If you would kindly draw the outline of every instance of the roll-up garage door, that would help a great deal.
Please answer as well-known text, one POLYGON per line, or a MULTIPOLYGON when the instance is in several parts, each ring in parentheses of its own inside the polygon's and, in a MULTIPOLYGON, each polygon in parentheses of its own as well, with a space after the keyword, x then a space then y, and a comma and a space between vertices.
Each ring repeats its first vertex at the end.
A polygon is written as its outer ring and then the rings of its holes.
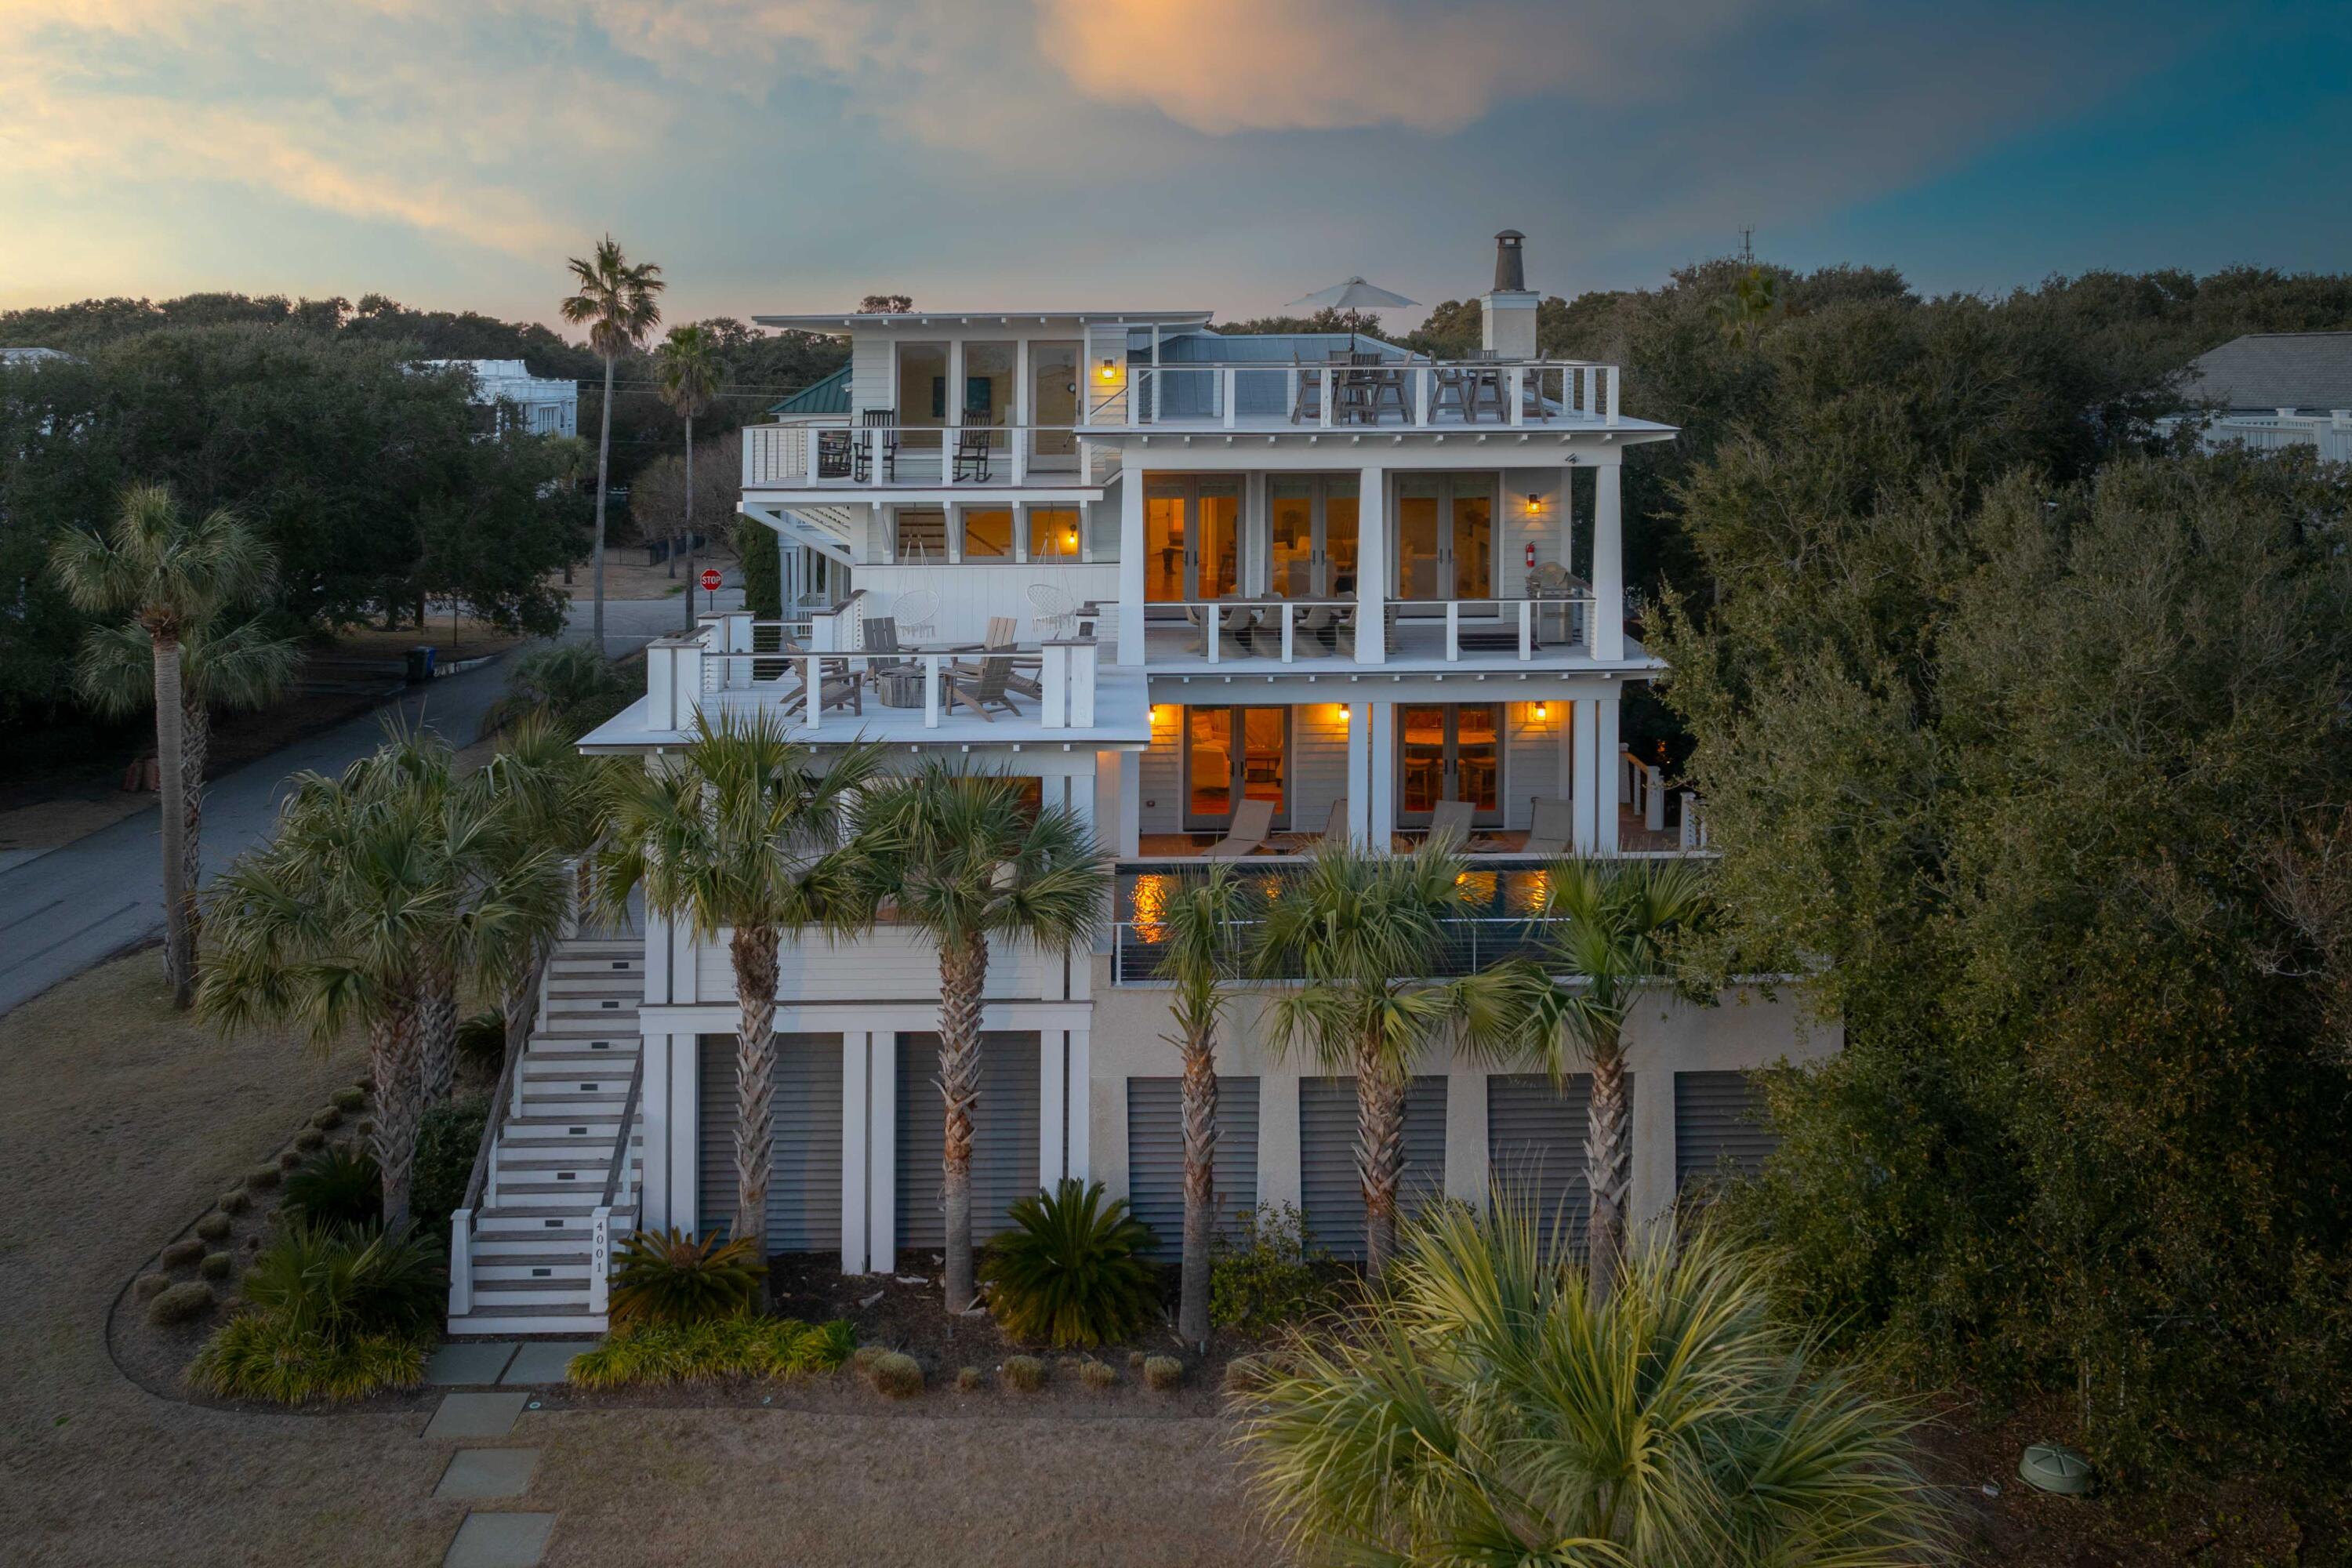
POLYGON ((1691 1181, 1726 1173, 1752 1177, 1760 1170, 1764 1159, 1777 1148, 1778 1138, 1764 1121, 1764 1100, 1760 1089, 1748 1072, 1731 1071, 1685 1071, 1675 1075, 1675 1173, 1678 1193, 1691 1181))
MULTIPOLYGON (((1360 1261, 1364 1256, 1364 1209, 1354 1158, 1357 1126, 1355 1079, 1351 1077, 1303 1078, 1299 1082, 1301 1187, 1307 1222, 1315 1242, 1339 1258, 1360 1261)), ((1401 1215, 1408 1215, 1444 1191, 1447 1079, 1442 1076, 1414 1077, 1408 1089, 1403 1136, 1404 1156, 1399 1192, 1401 1215)))
MULTIPOLYGON (((1581 1248, 1591 1203, 1584 1168, 1584 1142, 1591 1081, 1589 1074, 1571 1075, 1561 1089, 1547 1075, 1492 1075, 1487 1081, 1489 1180, 1518 1204, 1531 1208, 1548 1242, 1560 1219, 1569 1223, 1570 1246, 1581 1248)), ((1633 1074, 1625 1078, 1628 1108, 1636 1091, 1633 1074)))
MULTIPOLYGON (((1181 1079, 1138 1077, 1128 1079, 1129 1181, 1130 1207, 1152 1230, 1159 1253, 1172 1257, 1181 1251, 1184 1203, 1181 1079)), ((1256 1205, 1259 1084, 1255 1077, 1220 1077, 1218 1083, 1218 1135, 1213 1164, 1218 1231, 1230 1235, 1236 1232, 1235 1214, 1256 1205)))
MULTIPOLYGON (((827 1251, 840 1248, 843 1141, 843 1057, 838 1034, 781 1034, 777 1037, 772 1108, 774 1142, 767 1204, 765 1243, 768 1252, 827 1251)), ((735 1197, 736 1036, 705 1035, 698 1039, 699 1226, 704 1232, 732 1228, 735 1197)))
MULTIPOLYGON (((1040 1036, 1032 1032, 985 1032, 982 1037, 981 1093, 974 1112, 972 1177, 973 1240, 981 1242, 1007 1227, 1006 1212, 1014 1201, 1038 1191, 1040 1146, 1040 1036)), ((901 1251, 944 1245, 944 1217, 940 1194, 944 1137, 943 1107, 939 1087, 939 1037, 929 1033, 897 1036, 897 1245, 901 1251)))

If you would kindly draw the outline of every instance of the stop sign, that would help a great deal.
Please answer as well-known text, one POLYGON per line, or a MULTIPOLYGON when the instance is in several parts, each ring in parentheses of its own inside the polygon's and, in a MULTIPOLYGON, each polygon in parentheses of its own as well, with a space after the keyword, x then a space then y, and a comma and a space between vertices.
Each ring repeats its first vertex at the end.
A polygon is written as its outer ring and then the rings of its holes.
POLYGON ((722 580, 720 572, 716 569, 706 569, 700 574, 699 580, 701 587, 708 592, 715 592, 719 589, 722 580))

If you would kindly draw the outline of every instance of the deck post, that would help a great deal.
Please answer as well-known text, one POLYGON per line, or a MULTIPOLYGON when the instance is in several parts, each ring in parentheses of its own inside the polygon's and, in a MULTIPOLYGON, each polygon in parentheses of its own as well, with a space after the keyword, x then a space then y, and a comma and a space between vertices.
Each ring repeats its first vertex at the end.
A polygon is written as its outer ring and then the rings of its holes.
POLYGON ((1390 554, 1389 537, 1385 506, 1385 469, 1368 467, 1360 471, 1359 502, 1359 545, 1356 595, 1357 608, 1355 655, 1358 664, 1385 663, 1386 595, 1390 554))
POLYGON ((1607 663, 1625 658, 1621 468, 1612 461, 1597 468, 1592 552, 1593 615, 1592 625, 1592 658, 1607 663))

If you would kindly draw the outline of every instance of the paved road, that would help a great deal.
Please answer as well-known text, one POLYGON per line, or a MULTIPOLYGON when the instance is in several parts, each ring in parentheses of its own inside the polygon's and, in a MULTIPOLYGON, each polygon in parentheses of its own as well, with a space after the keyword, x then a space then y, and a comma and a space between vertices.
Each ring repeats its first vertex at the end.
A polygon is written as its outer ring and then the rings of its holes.
MULTIPOLYGON (((162 928, 159 828, 153 813, 142 813, 0 873, 0 1015, 111 954, 159 933, 162 928)), ((214 779, 207 790, 204 826, 205 868, 207 879, 272 829, 281 786, 288 776, 307 769, 333 773, 379 743, 389 705, 214 779)), ((459 748, 476 740, 482 714, 505 688, 511 655, 482 668, 446 678, 408 693, 396 706, 407 721, 434 728, 459 748)), ((607 601, 607 650, 619 656, 676 628, 683 612, 671 601, 607 601)), ((563 636, 584 637, 588 607, 581 605, 563 636)), ((740 591, 721 592, 722 607, 740 605, 740 591)))

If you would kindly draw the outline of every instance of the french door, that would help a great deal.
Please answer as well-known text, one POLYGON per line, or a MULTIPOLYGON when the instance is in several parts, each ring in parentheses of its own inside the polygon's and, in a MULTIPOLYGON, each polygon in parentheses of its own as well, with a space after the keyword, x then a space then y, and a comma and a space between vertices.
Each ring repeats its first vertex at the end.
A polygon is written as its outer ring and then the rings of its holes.
POLYGON ((1240 486, 1239 479, 1160 478, 1145 481, 1145 598, 1150 603, 1180 603, 1233 597, 1240 591, 1240 486))
POLYGON ((1184 828, 1189 831, 1221 831, 1230 825, 1234 809, 1243 800, 1265 800, 1273 803, 1275 828, 1286 826, 1290 709, 1286 707, 1196 707, 1183 709, 1184 828))
POLYGON ((1353 475, 1306 476, 1276 475, 1269 479, 1267 590, 1273 596, 1293 600, 1331 598, 1356 592, 1359 479, 1353 475))
POLYGON ((1425 826, 1441 801, 1466 801, 1473 806, 1473 823, 1482 826, 1499 826, 1503 820, 1501 706, 1496 704, 1401 704, 1397 709, 1397 817, 1402 826, 1425 826))
POLYGON ((1031 423, 1036 427, 1033 439, 1033 465, 1045 471, 1068 471, 1076 469, 1076 440, 1073 428, 1078 421, 1080 346, 1077 342, 1034 342, 1030 344, 1031 423))
POLYGON ((1395 546, 1392 564, 1396 598, 1406 601, 1478 600, 1495 595, 1495 516, 1497 482, 1493 475, 1402 475, 1397 481, 1395 546))

